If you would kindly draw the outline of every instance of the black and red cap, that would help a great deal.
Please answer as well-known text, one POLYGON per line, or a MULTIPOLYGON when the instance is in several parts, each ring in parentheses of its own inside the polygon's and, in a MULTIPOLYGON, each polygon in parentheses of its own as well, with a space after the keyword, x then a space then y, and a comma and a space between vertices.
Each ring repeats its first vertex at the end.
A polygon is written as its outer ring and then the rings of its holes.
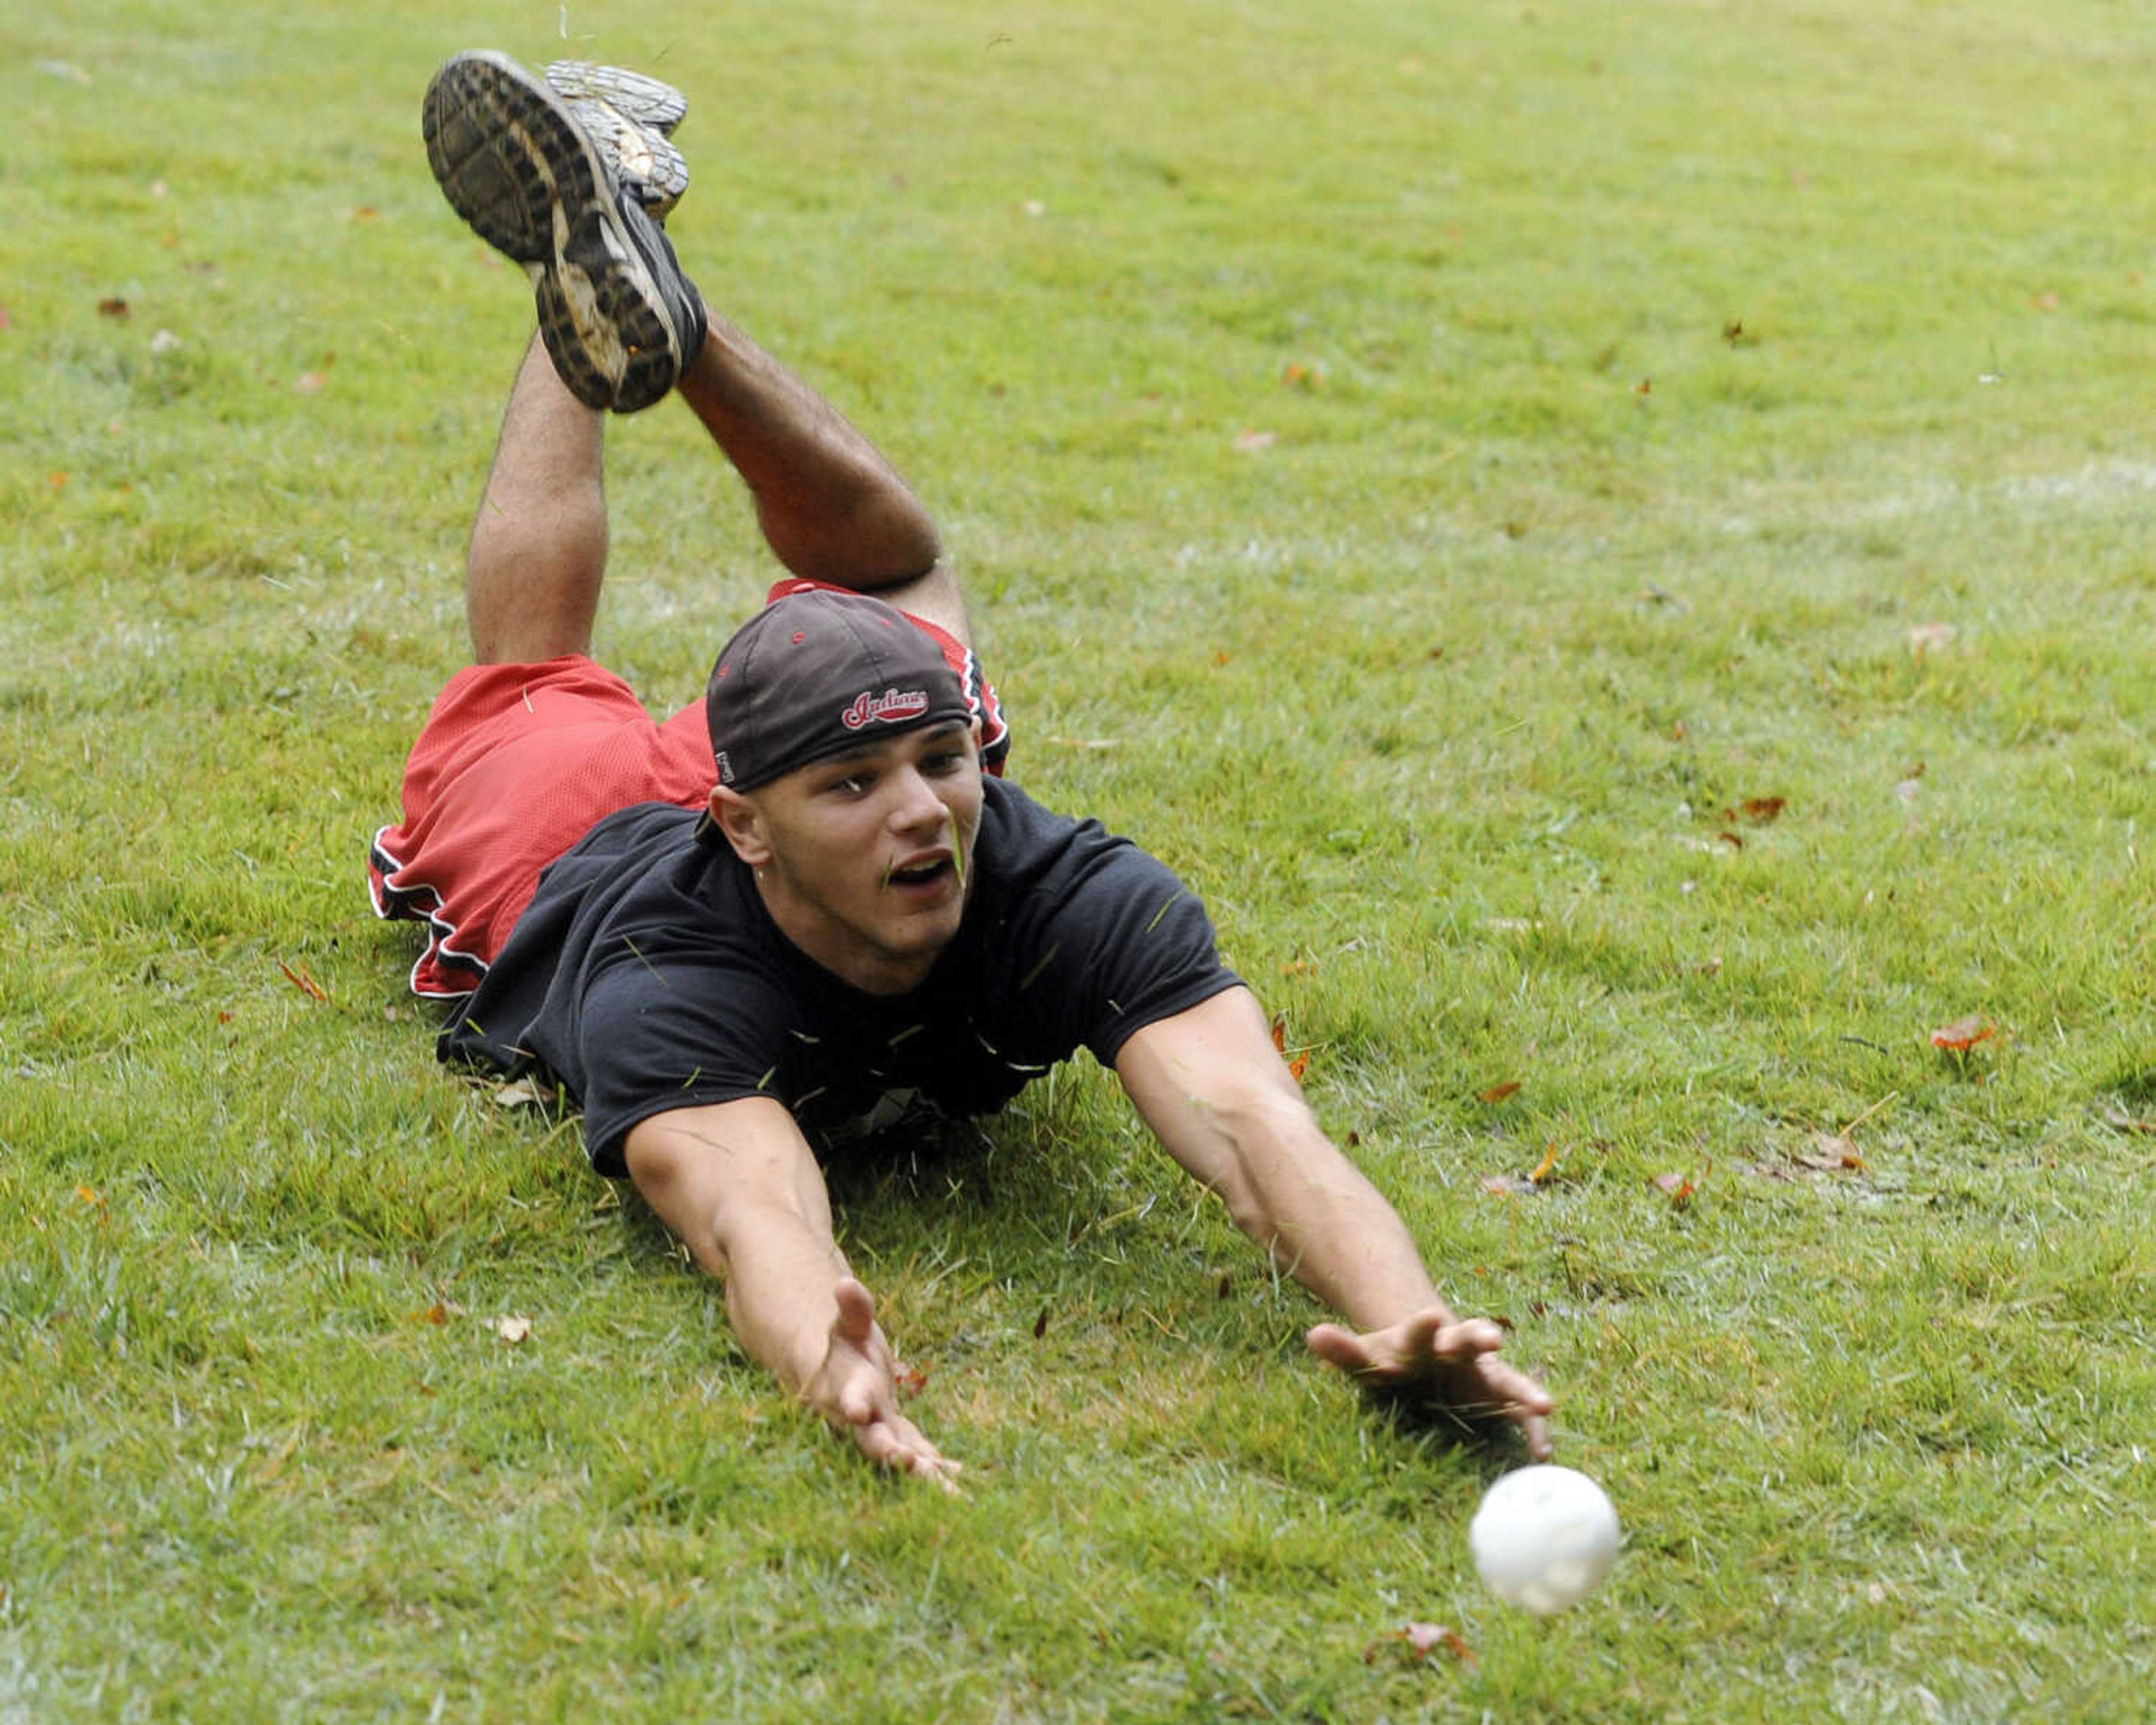
POLYGON ((720 784, 748 791, 807 765, 922 726, 972 717, 963 685, 937 642, 896 608, 863 593, 821 589, 793 593, 773 602, 742 628, 721 649, 707 685, 706 711, 720 784))

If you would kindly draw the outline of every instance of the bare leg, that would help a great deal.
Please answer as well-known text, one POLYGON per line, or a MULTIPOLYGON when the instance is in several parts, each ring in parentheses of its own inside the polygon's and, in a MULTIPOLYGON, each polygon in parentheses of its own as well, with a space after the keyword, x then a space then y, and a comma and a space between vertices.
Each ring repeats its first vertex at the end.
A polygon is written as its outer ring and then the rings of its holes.
POLYGON ((470 539, 466 568, 467 616, 476 663, 526 663, 588 651, 607 556, 608 534, 603 474, 604 415, 578 403, 562 383, 536 337, 522 362, 501 427, 495 456, 470 539))
POLYGON ((680 391, 749 486, 761 528, 783 566, 798 576, 872 593, 968 640, 969 630, 957 581, 945 558, 934 523, 920 500, 872 444, 824 399, 731 323, 710 312, 708 336, 679 382, 680 391))

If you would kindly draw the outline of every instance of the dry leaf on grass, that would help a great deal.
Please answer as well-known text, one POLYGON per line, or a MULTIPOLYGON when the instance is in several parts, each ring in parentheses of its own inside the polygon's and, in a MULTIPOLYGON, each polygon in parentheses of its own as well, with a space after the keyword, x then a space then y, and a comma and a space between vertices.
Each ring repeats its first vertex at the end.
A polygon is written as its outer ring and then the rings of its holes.
POLYGON ((1814 1136, 1815 1158, 1798 1158, 1808 1166, 1825 1169, 1862 1171, 1869 1166, 1852 1140, 1845 1135, 1821 1132, 1814 1136))
POLYGON ((1523 1086, 1521 1081, 1504 1081, 1491 1086, 1479 1092, 1477 1099, 1482 1103, 1493 1105, 1502 1102, 1520 1091, 1523 1086))
POLYGON ((1668 1197, 1673 1208, 1685 1208, 1696 1194, 1697 1189, 1694 1182, 1682 1173, 1668 1172, 1654 1177, 1651 1183, 1668 1197))
POLYGON ((1270 1025, 1271 1037, 1276 1050, 1287 1065, 1291 1075, 1299 1084, 1308 1071, 1311 1057, 1310 1050, 1303 1049, 1291 1055, 1286 1044, 1286 1024, 1285 1014, 1276 1016, 1270 1025))
POLYGON ((1479 1664, 1476 1656, 1464 1637, 1449 1626, 1410 1620, 1399 1630, 1369 1643, 1363 1655, 1365 1663, 1373 1662, 1383 1651, 1394 1650, 1414 1661, 1424 1661, 1441 1651, 1471 1669, 1479 1664))
POLYGON ((1997 1034, 1995 1025, 1979 1015, 1970 1015, 1948 1025, 1933 1029, 1930 1033, 1930 1041, 1935 1048, 1954 1053, 1965 1053, 1979 1044, 1994 1038, 1997 1034))
POLYGON ((529 1077, 512 1081, 501 1086, 493 1092, 493 1100, 499 1107, 508 1108, 531 1106, 548 1106, 554 1099, 553 1093, 549 1088, 529 1077))
POLYGON ((296 968, 280 961, 279 968, 288 981, 310 998, 322 1002, 327 1002, 329 999, 326 990, 303 964, 296 968))
POLYGON ((531 1333, 532 1322, 528 1317, 518 1315, 500 1317, 494 1322, 492 1327, 501 1341, 513 1346, 523 1343, 531 1333))

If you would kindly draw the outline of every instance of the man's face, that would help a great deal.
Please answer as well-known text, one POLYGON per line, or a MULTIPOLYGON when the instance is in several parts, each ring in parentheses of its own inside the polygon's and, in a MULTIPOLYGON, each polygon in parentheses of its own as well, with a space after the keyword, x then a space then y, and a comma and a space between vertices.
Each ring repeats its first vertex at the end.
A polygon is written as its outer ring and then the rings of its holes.
POLYGON ((714 813, 739 854, 757 870, 765 904, 787 937, 823 967, 865 993, 899 993, 918 985, 958 930, 968 896, 983 795, 975 735, 969 724, 952 721, 913 730, 796 770, 750 793, 714 792, 714 813))

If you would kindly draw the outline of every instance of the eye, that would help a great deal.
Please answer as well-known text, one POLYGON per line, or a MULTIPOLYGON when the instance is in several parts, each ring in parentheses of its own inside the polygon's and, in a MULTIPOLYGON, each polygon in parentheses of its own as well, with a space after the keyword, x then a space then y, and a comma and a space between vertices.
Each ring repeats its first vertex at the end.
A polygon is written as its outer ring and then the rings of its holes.
POLYGON ((943 775, 957 771, 963 766, 966 757, 963 751, 957 749, 936 751, 922 762, 924 771, 931 774, 943 775))
POLYGON ((872 782, 871 776, 865 772, 855 771, 830 782, 825 787, 827 793, 852 798, 866 793, 872 782))

